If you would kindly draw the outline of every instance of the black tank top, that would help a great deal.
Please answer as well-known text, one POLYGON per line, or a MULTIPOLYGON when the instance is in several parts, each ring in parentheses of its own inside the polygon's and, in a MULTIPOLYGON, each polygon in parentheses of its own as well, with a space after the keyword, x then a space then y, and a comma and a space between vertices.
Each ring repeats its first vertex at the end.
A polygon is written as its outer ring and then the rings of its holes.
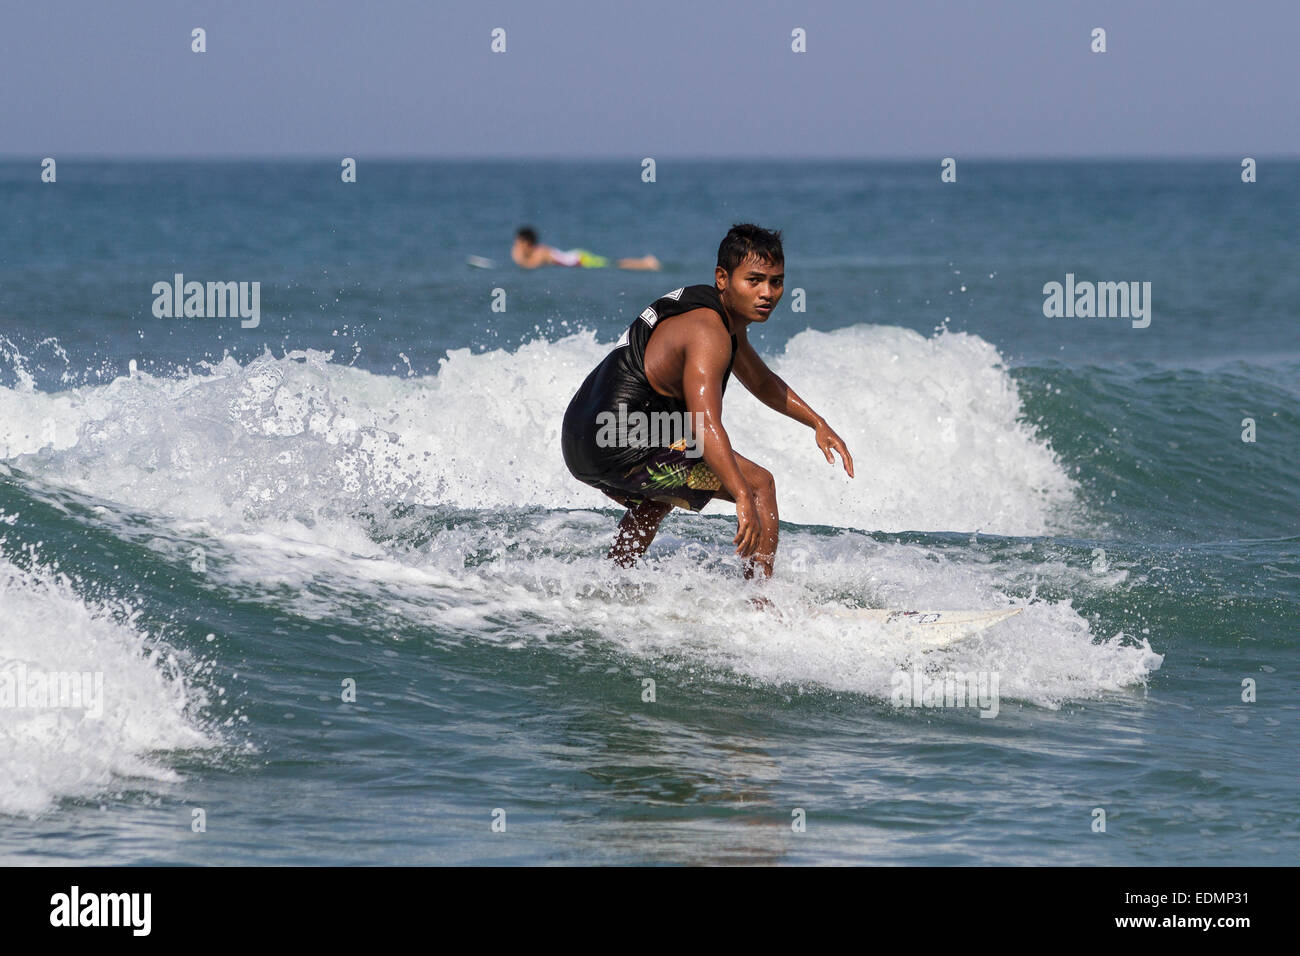
POLYGON ((713 286, 701 284, 677 289, 659 298, 633 321, 611 351, 586 379, 568 406, 562 427, 562 448, 569 470, 578 478, 595 478, 624 473, 646 455, 646 449, 635 447, 601 447, 597 446, 598 418, 605 411, 617 416, 620 403, 625 405, 627 412, 638 411, 651 415, 657 412, 687 413, 684 400, 655 392, 645 373, 645 349, 658 323, 664 319, 701 308, 714 310, 731 336, 731 357, 721 383, 724 394, 734 363, 738 340, 731 329, 717 289, 713 286))

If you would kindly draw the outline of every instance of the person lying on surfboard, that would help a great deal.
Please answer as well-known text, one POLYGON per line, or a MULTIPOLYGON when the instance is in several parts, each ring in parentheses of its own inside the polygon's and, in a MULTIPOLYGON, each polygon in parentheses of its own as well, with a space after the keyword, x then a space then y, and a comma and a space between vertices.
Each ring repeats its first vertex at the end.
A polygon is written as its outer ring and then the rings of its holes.
MULTIPOLYGON (((608 259, 581 249, 562 251, 540 243, 536 231, 525 225, 518 229, 512 246, 511 255, 514 262, 524 268, 531 269, 549 265, 590 268, 604 268, 610 263, 608 259)), ((656 271, 662 267, 659 261, 653 254, 640 257, 623 258, 616 261, 615 265, 620 269, 656 271)))
POLYGON ((739 381, 763 403, 814 430, 816 443, 831 464, 837 451, 848 475, 853 476, 853 461, 843 441, 818 414, 766 366, 746 338, 749 324, 766 322, 783 293, 784 260, 780 234, 751 224, 734 225, 719 245, 714 285, 692 285, 664 294, 634 320, 605 359, 587 377, 567 407, 562 429, 562 453, 570 473, 627 508, 608 556, 622 567, 631 567, 650 545, 664 516, 675 506, 698 512, 714 497, 736 504, 738 530, 733 542, 744 561, 744 576, 751 579, 756 563, 771 577, 778 541, 778 510, 774 477, 768 470, 735 452, 721 421, 723 396, 733 368, 739 381))

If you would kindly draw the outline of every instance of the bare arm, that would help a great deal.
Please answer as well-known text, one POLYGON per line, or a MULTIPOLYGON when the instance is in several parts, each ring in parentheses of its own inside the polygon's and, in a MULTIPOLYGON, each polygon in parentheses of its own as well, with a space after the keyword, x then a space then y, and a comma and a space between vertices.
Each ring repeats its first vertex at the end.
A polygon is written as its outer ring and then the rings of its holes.
POLYGON ((695 437, 700 442, 704 460, 733 498, 749 497, 753 493, 736 463, 730 440, 721 422, 722 402, 722 378, 730 358, 730 339, 720 326, 701 324, 699 333, 691 336, 686 345, 682 373, 683 398, 691 416, 695 437))
POLYGON ((852 458, 843 442, 823 419, 765 364, 748 341, 747 335, 743 333, 738 336, 738 345, 734 371, 738 380, 765 405, 815 430, 817 443, 829 461, 833 463, 832 449, 840 453, 846 472, 853 477, 852 458))
POLYGON ((721 420, 722 404, 722 379, 730 359, 731 351, 730 336, 714 322, 699 324, 686 341, 682 373, 682 390, 696 441, 700 443, 703 458, 736 504, 738 530, 733 542, 738 553, 745 557, 753 555, 759 547, 762 528, 753 491, 741 471, 721 420))
POLYGON ((792 389, 763 362, 747 339, 747 335, 738 336, 738 347, 734 369, 737 379, 764 404, 807 426, 815 428, 821 417, 796 394, 792 389))

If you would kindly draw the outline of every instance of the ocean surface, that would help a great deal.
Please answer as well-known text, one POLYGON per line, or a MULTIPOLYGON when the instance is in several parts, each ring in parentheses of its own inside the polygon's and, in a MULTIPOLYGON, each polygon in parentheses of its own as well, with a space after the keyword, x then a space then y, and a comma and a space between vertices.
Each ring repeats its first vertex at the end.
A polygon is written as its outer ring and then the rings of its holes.
POLYGON ((659 162, 656 183, 641 182, 639 162, 360 162, 356 184, 341 183, 338 162, 61 162, 50 185, 35 158, 0 162, 0 864, 848 863, 897 864, 1295 864, 1300 857, 1297 719, 1300 714, 1300 315, 1300 164, 1260 159, 1258 183, 1242 184, 1238 158, 1194 162, 960 163, 958 183, 940 183, 938 162, 659 162), (857 477, 825 462, 809 431, 731 387, 723 418, 736 449, 774 472, 783 520, 776 576, 763 586, 745 582, 733 551, 734 507, 670 514, 641 568, 617 570, 604 559, 620 511, 564 470, 559 423, 570 395, 642 308, 669 289, 712 281, 717 242, 734 221, 784 230, 787 295, 752 339, 765 358, 848 442, 857 477), (891 632, 815 614, 824 607, 1024 608, 1019 616, 950 648, 923 654, 891 632), (260 282, 260 318, 155 318, 153 285, 184 280, 260 282), (1044 284, 1074 281, 1151 282, 1151 320, 1044 316, 1044 284), (549 243, 611 256, 658 255, 663 272, 514 268, 507 253, 514 228, 527 222, 549 243), (895 706, 899 673, 996 675, 999 708, 895 706), (12 696, 19 678, 71 672, 102 679, 100 706, 33 706, 12 696), (748 603, 760 589, 783 610, 775 616, 748 603))

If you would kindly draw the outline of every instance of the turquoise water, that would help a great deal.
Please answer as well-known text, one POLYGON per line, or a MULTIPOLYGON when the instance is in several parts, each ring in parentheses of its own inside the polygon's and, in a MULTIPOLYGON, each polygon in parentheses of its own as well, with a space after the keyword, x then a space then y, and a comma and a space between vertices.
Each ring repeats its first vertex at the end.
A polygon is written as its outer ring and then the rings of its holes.
POLYGON ((36 162, 0 163, 0 674, 78 670, 103 674, 103 714, 0 706, 0 862, 123 863, 739 862, 1285 864, 1297 859, 1296 717, 1300 576, 1295 450, 1300 447, 1300 278, 1294 267, 1300 164, 1261 163, 1260 183, 1245 186, 1232 159, 1217 163, 963 163, 958 184, 940 184, 934 163, 661 163, 653 185, 624 163, 362 163, 356 185, 341 184, 334 163, 60 163, 58 184, 41 184, 36 162), (748 220, 785 230, 788 295, 753 341, 771 365, 846 438, 858 477, 828 467, 805 430, 730 389, 724 419, 736 448, 775 473, 784 529, 770 593, 782 618, 752 609, 732 548, 734 509, 669 516, 642 569, 618 571, 602 559, 619 514, 563 470, 558 421, 573 390, 637 313, 666 290, 710 279, 717 243, 731 222, 748 220), (921 655, 886 631, 846 628, 812 612, 823 606, 1025 607, 1019 616, 951 649, 921 655), (1080 280, 1152 282, 1152 321, 1043 317, 1043 285, 1070 273, 1080 280), (180 273, 195 280, 261 282, 261 318, 154 319, 152 285, 180 273), (890 700, 898 673, 996 673, 1001 703, 993 720, 971 707, 896 708, 890 700), (657 254, 665 271, 515 270, 508 239, 526 221, 556 245, 612 256, 657 254), (469 269, 469 255, 494 258, 496 269, 469 269))

